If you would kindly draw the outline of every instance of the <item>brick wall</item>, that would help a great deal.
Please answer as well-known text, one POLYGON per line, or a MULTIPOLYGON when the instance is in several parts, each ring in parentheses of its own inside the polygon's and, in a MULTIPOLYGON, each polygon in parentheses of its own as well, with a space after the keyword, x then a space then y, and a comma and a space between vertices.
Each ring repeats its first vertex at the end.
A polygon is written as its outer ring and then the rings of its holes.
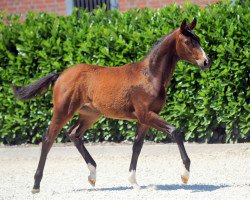
POLYGON ((66 5, 65 0, 0 0, 0 11, 5 10, 7 11, 7 14, 13 13, 20 14, 24 14, 24 15, 29 11, 33 11, 37 12, 41 11, 51 13, 55 13, 61 15, 66 15, 66 5))
MULTIPOLYGON (((51 13, 55 13, 59 15, 66 15, 66 0, 0 0, 0 11, 5 10, 7 11, 7 14, 13 13, 20 14, 24 14, 24 15, 29 11, 33 11, 37 12, 41 11, 51 13)), ((131 8, 142 8, 144 7, 159 8, 172 3, 182 4, 188 0, 117 0, 118 2, 120 12, 121 11, 125 11, 131 8)), ((198 4, 202 6, 220 1, 218 0, 189 0, 190 2, 198 4)))
MULTIPOLYGON (((179 5, 183 4, 184 3, 188 1, 186 0, 119 0, 119 10, 121 11, 125 11, 131 8, 142 8, 146 7, 157 8, 163 7, 163 6, 175 3, 179 5)), ((189 0, 189 2, 193 3, 198 4, 203 7, 204 5, 215 3, 221 0, 189 0)))

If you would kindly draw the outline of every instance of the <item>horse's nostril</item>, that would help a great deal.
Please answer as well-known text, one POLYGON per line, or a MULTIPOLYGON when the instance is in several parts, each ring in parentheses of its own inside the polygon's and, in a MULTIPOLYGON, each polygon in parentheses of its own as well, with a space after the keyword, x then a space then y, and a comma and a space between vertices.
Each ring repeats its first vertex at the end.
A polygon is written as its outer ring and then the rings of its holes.
POLYGON ((204 62, 204 66, 207 66, 208 65, 208 61, 206 59, 204 62))

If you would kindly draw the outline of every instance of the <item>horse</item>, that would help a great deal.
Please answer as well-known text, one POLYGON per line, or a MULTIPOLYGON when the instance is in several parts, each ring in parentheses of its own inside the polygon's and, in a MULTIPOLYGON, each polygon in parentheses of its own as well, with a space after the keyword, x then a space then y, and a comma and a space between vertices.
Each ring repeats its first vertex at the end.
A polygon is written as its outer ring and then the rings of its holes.
POLYGON ((183 172, 181 175, 181 179, 184 184, 188 182, 190 170, 190 160, 185 149, 183 141, 183 133, 160 117, 159 114, 165 104, 166 96, 166 91, 178 61, 182 60, 198 66, 202 70, 209 68, 211 64, 210 60, 200 45, 200 40, 198 36, 194 34, 192 30, 196 27, 197 21, 195 17, 190 24, 184 19, 180 26, 162 38, 149 52, 141 61, 136 62, 117 67, 106 67, 88 64, 78 64, 67 69, 60 73, 52 73, 35 82, 23 87, 13 85, 13 91, 16 98, 23 101, 33 98, 47 91, 50 85, 54 85, 53 90, 53 116, 48 129, 42 137, 42 145, 40 158, 37 169, 34 176, 34 185, 31 193, 36 193, 40 192, 40 185, 47 156, 56 138, 63 127, 77 112, 79 115, 77 121, 69 130, 66 134, 74 144, 84 159, 90 172, 88 179, 89 183, 94 187, 96 182, 96 163, 84 145, 82 138, 83 133, 102 116, 109 118, 137 121, 137 128, 132 149, 132 156, 129 171, 129 181, 134 188, 139 188, 136 178, 137 161, 142 148, 145 136, 150 128, 154 128, 167 134, 174 139, 177 144, 183 164, 183 172))

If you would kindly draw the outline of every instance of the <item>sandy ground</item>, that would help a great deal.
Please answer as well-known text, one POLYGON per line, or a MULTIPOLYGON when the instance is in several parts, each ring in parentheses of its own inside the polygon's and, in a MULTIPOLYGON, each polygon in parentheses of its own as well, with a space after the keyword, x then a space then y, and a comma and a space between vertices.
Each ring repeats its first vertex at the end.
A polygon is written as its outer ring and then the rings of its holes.
POLYGON ((41 192, 37 194, 33 195, 31 191, 33 184, 33 176, 37 167, 40 150, 40 146, 20 147, 0 147, 0 198, 5 200, 10 199, 59 199, 99 199, 148 199, 152 200, 167 199, 207 199, 211 200, 216 199, 232 199, 234 200, 239 199, 243 200, 250 199, 250 144, 230 144, 224 145, 190 144, 186 144, 187 151, 191 160, 191 176, 188 185, 182 185, 180 177, 180 170, 182 165, 177 146, 174 144, 146 144, 143 148, 138 164, 137 175, 138 183, 142 186, 140 190, 132 189, 127 180, 132 146, 130 145, 117 145, 107 144, 105 145, 87 145, 87 147, 97 163, 97 180, 96 187, 92 188, 87 179, 89 172, 82 158, 74 146, 68 145, 55 145, 50 152, 46 164, 43 179, 41 183, 41 192))

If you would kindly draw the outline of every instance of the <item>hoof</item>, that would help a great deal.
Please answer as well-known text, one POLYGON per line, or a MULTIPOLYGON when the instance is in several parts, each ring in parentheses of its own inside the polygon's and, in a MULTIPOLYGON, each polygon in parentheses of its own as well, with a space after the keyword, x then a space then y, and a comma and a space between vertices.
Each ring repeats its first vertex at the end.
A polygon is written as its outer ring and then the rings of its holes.
POLYGON ((182 175, 181 178, 183 183, 186 184, 188 183, 189 177, 190 176, 182 175))
POLYGON ((41 192, 40 191, 40 189, 34 189, 33 187, 32 192, 34 194, 41 192))
POLYGON ((91 185, 91 186, 95 187, 96 180, 89 177, 88 176, 88 180, 91 185))
POLYGON ((134 178, 130 176, 128 179, 128 180, 130 183, 133 189, 138 190, 142 189, 141 188, 139 184, 138 186, 138 184, 134 178))
POLYGON ((135 190, 140 190, 141 188, 137 183, 133 183, 135 184, 132 184, 132 188, 135 190))

